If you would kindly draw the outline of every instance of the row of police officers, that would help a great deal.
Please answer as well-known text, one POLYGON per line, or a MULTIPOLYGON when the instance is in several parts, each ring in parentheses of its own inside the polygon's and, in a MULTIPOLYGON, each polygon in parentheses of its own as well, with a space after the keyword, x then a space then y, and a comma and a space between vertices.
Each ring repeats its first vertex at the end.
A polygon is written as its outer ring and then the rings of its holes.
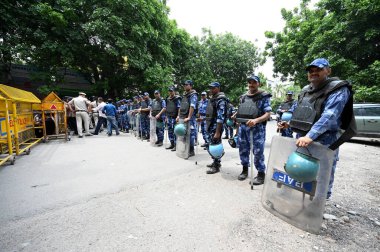
MULTIPOLYGON (((149 98, 149 93, 134 98, 133 111, 141 115, 141 125, 139 133, 143 139, 149 139, 149 117, 155 117, 157 121, 156 130, 157 138, 156 145, 161 146, 164 136, 164 121, 167 125, 170 144, 166 149, 176 151, 176 136, 174 132, 175 126, 180 120, 190 125, 189 156, 195 156, 194 150, 199 126, 205 143, 201 146, 209 150, 212 160, 208 167, 207 174, 214 174, 220 171, 221 163, 221 156, 213 156, 210 151, 211 146, 220 145, 224 131, 227 138, 237 139, 242 170, 238 179, 243 180, 247 179, 251 151, 253 152, 253 163, 258 172, 256 177, 251 181, 251 185, 260 185, 264 183, 266 169, 264 155, 264 150, 266 134, 266 124, 269 119, 272 110, 270 100, 271 94, 259 89, 260 85, 260 78, 254 74, 247 78, 247 92, 240 96, 238 108, 234 109, 226 95, 222 92, 220 83, 214 82, 209 85, 209 100, 206 92, 202 92, 198 103, 198 94, 194 88, 194 83, 190 80, 184 81, 183 86, 184 92, 182 97, 178 95, 173 87, 169 87, 169 96, 165 99, 161 98, 159 90, 155 90, 155 97, 153 101, 149 98), (236 134, 233 133, 233 126, 237 127, 236 134)), ((280 106, 277 112, 280 117, 284 113, 291 113, 293 119, 286 121, 279 120, 278 126, 282 136, 293 137, 293 130, 297 133, 297 146, 306 147, 314 141, 318 142, 334 150, 355 133, 355 127, 352 115, 352 88, 348 82, 329 77, 331 70, 329 63, 326 59, 321 58, 315 60, 307 66, 306 70, 310 84, 303 88, 297 102, 292 98, 293 92, 288 92, 286 101, 280 106), (340 135, 340 128, 345 128, 345 134, 340 135)), ((327 198, 331 195, 338 152, 337 151, 333 166, 327 198)))

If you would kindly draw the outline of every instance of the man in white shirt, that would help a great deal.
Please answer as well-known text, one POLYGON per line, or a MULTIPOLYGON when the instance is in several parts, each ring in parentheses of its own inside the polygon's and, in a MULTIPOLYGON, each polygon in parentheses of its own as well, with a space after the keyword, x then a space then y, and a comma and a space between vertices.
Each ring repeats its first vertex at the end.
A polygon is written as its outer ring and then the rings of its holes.
POLYGON ((98 102, 96 97, 94 96, 92 96, 91 108, 92 112, 91 110, 90 121, 90 128, 95 128, 97 124, 99 115, 99 112, 94 109, 98 106, 98 102), (92 119, 94 120, 94 124, 92 124, 92 119))
POLYGON ((75 98, 74 98, 68 103, 72 111, 75 111, 76 120, 79 138, 83 138, 83 133, 82 122, 84 123, 85 131, 85 136, 92 136, 92 135, 89 131, 89 118, 88 111, 90 107, 91 102, 86 98, 86 94, 82 92, 79 92, 79 96, 75 98))
POLYGON ((105 113, 102 112, 103 109, 106 104, 103 100, 102 96, 101 98, 100 96, 98 99, 98 106, 95 108, 93 109, 99 113, 99 116, 94 133, 92 134, 97 135, 98 135, 100 129, 103 124, 107 121, 107 117, 106 117, 105 113))

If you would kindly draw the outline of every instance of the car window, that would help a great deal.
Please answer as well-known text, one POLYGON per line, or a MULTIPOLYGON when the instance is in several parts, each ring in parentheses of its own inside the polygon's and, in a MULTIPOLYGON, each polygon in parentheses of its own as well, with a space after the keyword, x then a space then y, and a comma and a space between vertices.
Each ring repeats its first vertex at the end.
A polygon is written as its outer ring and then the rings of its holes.
POLYGON ((359 113, 360 109, 358 108, 354 108, 353 111, 354 115, 357 116, 361 115, 360 111, 359 113))
POLYGON ((380 116, 380 107, 372 107, 370 108, 364 108, 363 111, 363 115, 366 116, 380 116))

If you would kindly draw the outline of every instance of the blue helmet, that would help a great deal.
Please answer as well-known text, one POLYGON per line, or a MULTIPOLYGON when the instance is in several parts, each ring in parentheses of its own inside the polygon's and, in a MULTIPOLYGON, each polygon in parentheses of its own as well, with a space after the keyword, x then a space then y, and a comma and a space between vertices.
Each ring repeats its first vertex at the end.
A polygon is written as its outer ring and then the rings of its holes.
POLYGON ((212 157, 217 159, 222 157, 224 154, 224 148, 222 143, 217 143, 219 144, 210 144, 208 148, 208 151, 209 153, 212 157))
POLYGON ((281 116, 281 121, 287 121, 287 122, 291 120, 292 116, 292 113, 290 112, 284 112, 281 116))
POLYGON ((234 124, 233 120, 229 118, 229 120, 228 118, 226 122, 227 126, 228 126, 232 127, 234 124))
POLYGON ((290 177, 300 182, 310 182, 316 179, 319 169, 320 165, 320 161, 309 154, 305 154, 300 152, 297 150, 289 155, 284 167, 285 171, 289 174, 290 177))
POLYGON ((180 136, 184 136, 186 133, 186 128, 184 124, 182 123, 178 124, 177 124, 174 129, 174 131, 175 135, 180 136))

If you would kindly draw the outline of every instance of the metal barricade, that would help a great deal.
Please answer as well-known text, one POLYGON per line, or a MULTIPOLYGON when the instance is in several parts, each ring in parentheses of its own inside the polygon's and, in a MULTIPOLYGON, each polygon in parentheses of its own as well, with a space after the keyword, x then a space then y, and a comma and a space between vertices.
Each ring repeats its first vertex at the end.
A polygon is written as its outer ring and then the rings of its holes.
POLYGON ((10 118, 9 123, 13 137, 13 149, 16 153, 16 155, 20 155, 22 153, 30 154, 32 145, 33 146, 42 140, 42 138, 38 138, 35 136, 35 132, 33 108, 33 104, 40 104, 41 102, 33 93, 12 87, 0 84, 0 95, 9 100, 9 108, 10 118))
POLYGON ((44 140, 45 141, 49 139, 64 139, 65 141, 70 140, 70 136, 68 133, 67 120, 65 104, 53 91, 48 96, 43 99, 41 104, 43 128, 44 140))
POLYGON ((15 163, 15 156, 13 155, 12 134, 10 125, 9 102, 7 99, 0 95, 0 165, 4 164, 5 162, 10 161, 12 165, 15 163))

